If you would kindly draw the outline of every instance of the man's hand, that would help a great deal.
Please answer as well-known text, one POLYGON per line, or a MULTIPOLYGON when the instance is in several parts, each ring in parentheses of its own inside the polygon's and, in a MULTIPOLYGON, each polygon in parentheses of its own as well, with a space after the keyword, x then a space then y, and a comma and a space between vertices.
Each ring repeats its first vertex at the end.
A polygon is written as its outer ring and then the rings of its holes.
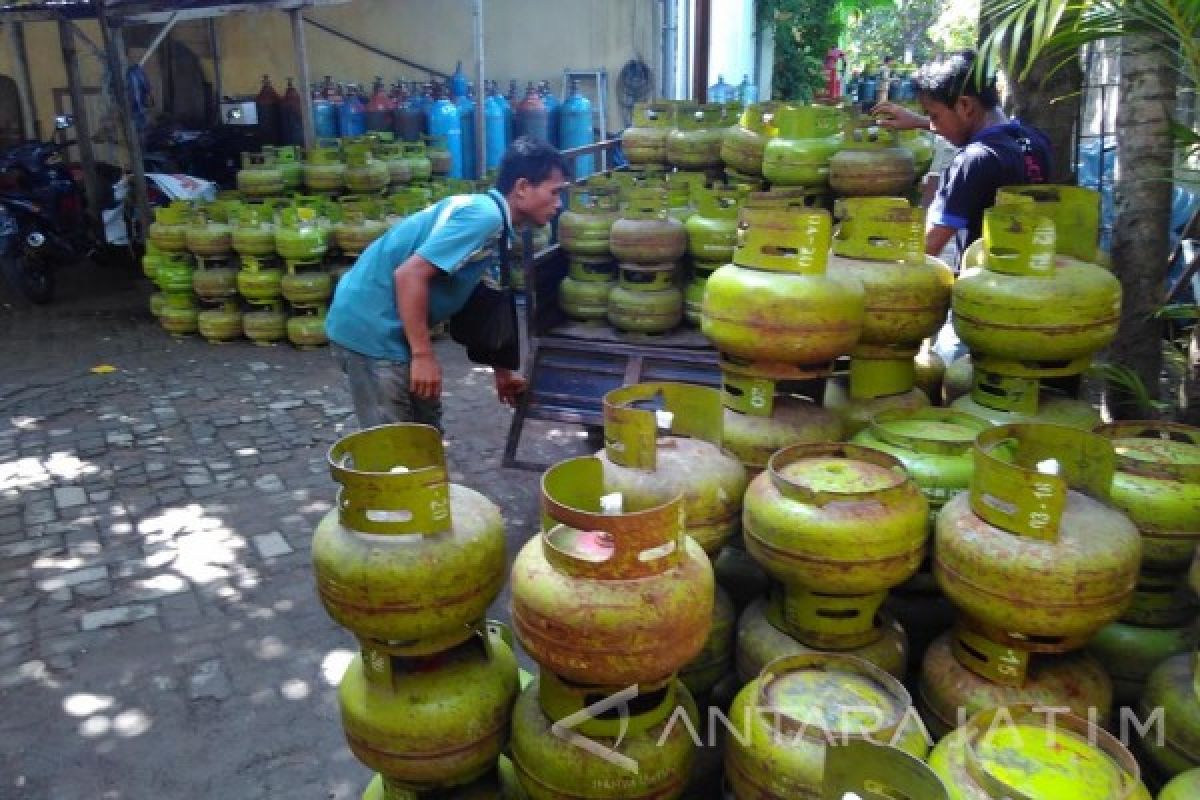
POLYGON ((442 390, 442 378, 440 365, 432 352, 427 352, 413 355, 410 365, 409 391, 413 396, 426 400, 435 400, 439 398, 442 390))
POLYGON ((498 399, 503 405, 515 406, 519 395, 525 391, 527 384, 526 380, 520 375, 509 370, 500 368, 494 368, 494 380, 498 399))
POLYGON ((896 130, 917 130, 929 128, 929 120, 895 103, 888 101, 883 101, 874 106, 869 113, 877 118, 878 124, 885 128, 896 130))

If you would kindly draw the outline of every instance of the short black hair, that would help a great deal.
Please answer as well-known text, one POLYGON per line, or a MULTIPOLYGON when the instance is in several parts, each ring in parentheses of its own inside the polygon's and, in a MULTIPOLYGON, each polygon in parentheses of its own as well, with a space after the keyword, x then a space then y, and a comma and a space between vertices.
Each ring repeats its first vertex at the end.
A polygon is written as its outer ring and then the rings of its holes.
POLYGON ((996 108, 1000 101, 994 74, 987 76, 982 85, 977 79, 978 60, 975 51, 964 50, 941 61, 926 65, 919 70, 916 79, 918 93, 951 107, 962 96, 975 97, 987 111, 996 108))
POLYGON ((539 184, 551 176, 552 172, 557 169, 566 177, 567 169, 565 160, 557 149, 547 142, 527 136, 521 136, 513 141, 503 156, 497 170, 495 187, 501 194, 506 195, 511 191, 518 179, 524 178, 534 184, 539 184))

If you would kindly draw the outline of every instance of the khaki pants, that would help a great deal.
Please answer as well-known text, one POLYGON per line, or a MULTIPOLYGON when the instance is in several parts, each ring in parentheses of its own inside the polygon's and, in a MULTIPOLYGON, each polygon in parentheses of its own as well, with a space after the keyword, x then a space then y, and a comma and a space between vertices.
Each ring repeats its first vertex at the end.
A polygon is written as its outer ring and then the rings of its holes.
POLYGON ((409 390, 409 363, 368 357, 330 342, 333 357, 347 379, 360 429, 386 424, 410 422, 430 425, 442 430, 442 408, 440 400, 429 401, 413 397, 409 390))

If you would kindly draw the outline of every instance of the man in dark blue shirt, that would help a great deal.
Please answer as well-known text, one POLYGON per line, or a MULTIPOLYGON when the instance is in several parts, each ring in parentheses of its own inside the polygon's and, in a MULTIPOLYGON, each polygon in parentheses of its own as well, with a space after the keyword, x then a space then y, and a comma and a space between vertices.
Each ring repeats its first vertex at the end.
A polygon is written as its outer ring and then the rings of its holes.
POLYGON ((960 253, 981 235, 983 211, 994 204, 997 189, 1007 185, 1045 183, 1050 171, 1050 144, 1043 133, 1006 116, 1000 108, 994 75, 981 85, 976 78, 976 55, 966 50, 942 62, 923 66, 916 77, 919 101, 927 116, 923 117, 889 101, 881 103, 871 110, 885 127, 896 129, 931 129, 960 149, 943 174, 929 210, 925 252, 936 256, 955 237, 960 253))

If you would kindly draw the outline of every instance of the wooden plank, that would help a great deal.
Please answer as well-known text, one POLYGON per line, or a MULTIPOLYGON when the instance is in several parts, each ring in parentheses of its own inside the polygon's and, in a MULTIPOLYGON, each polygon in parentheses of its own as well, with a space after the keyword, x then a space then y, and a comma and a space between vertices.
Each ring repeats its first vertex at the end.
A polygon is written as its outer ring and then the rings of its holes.
POLYGON ((108 13, 114 25, 119 24, 124 26, 163 23, 172 15, 178 15, 178 21, 186 21, 227 16, 235 14, 258 13, 269 11, 290 11, 313 7, 341 5, 351 0, 269 0, 265 2, 235 4, 229 3, 215 3, 211 5, 182 9, 162 8, 170 4, 158 3, 125 3, 109 7, 108 13))
POLYGON ((214 89, 218 108, 223 96, 223 81, 221 65, 221 56, 220 41, 217 30, 215 18, 210 18, 207 23, 208 32, 210 43, 213 63, 214 77, 214 89))
POLYGON ((105 12, 101 10, 98 17, 104 41, 109 74, 113 77, 112 83, 117 99, 133 179, 134 215, 135 229, 132 236, 136 240, 144 239, 150 222, 150 212, 144 167, 143 152, 139 133, 136 126, 125 79, 128 64, 122 28, 112 25, 105 12))
POLYGON ((38 118, 36 100, 32 87, 31 77, 26 50, 23 25, 20 21, 7 25, 10 44, 15 57, 17 83, 23 118, 23 135, 30 140, 41 140, 40 122, 38 118))
POLYGON ((68 20, 60 19, 57 23, 64 64, 67 75, 72 109, 84 178, 87 214, 93 225, 101 225, 100 182, 97 174, 93 146, 92 130, 83 94, 75 36, 74 25, 68 20))
POLYGON ((310 88, 311 80, 304 26, 305 22, 302 11, 298 9, 287 12, 291 19, 295 57, 299 83, 298 90, 302 100, 302 118, 304 145, 305 150, 313 149, 316 141, 315 126, 310 88))

